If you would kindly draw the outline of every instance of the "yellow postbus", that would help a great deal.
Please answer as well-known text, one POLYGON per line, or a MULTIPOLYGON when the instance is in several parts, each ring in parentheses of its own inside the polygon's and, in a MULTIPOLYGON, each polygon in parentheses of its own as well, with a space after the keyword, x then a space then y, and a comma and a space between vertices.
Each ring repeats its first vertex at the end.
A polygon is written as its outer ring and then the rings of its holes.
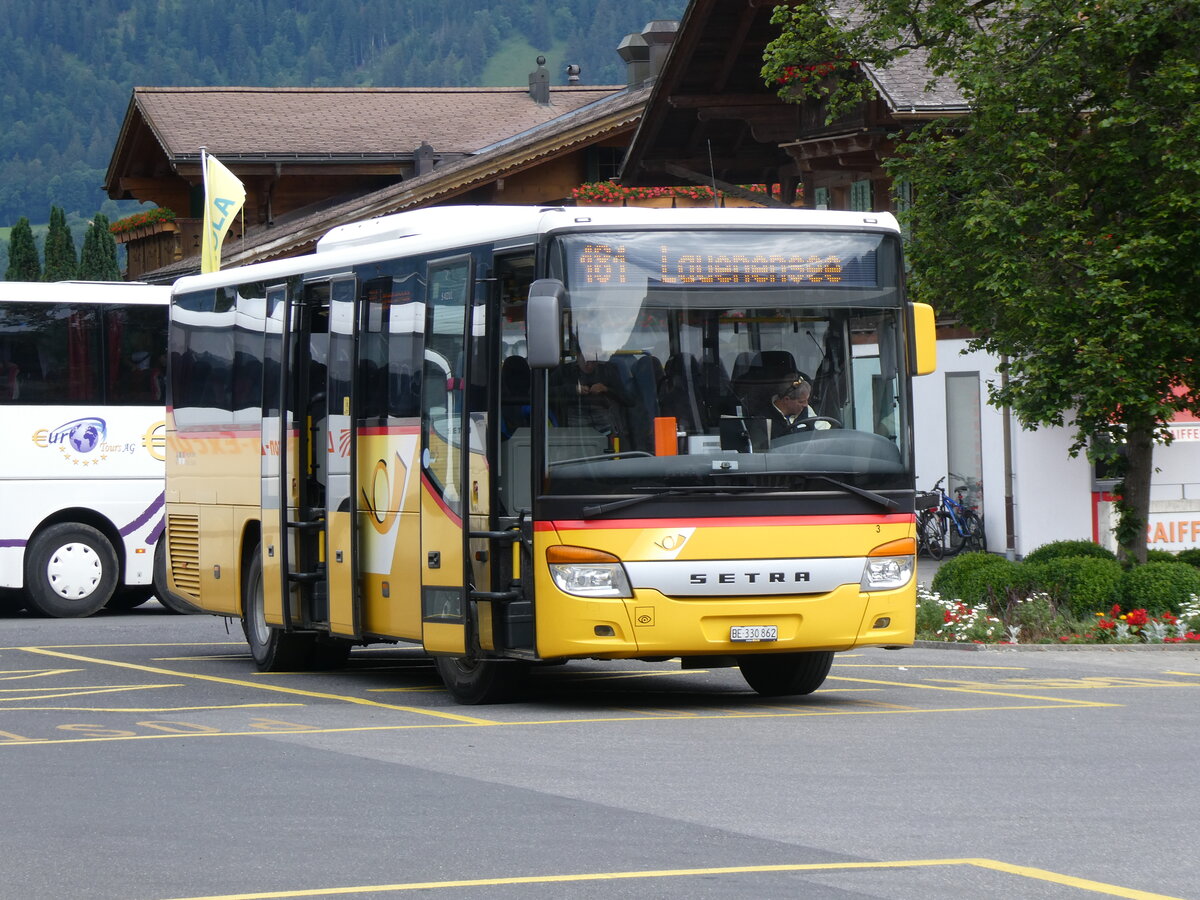
POLYGON ((803 210, 439 207, 379 218, 331 230, 309 255, 180 279, 172 292, 166 501, 170 591, 208 613, 239 618, 260 670, 319 668, 344 663, 353 645, 408 641, 430 653, 449 692, 461 703, 492 702, 514 696, 529 666, 575 659, 679 658, 685 667, 736 666, 761 695, 808 694, 822 684, 837 650, 912 644, 915 618, 913 429, 910 378, 934 368, 933 311, 905 299, 899 230, 891 215, 803 210))

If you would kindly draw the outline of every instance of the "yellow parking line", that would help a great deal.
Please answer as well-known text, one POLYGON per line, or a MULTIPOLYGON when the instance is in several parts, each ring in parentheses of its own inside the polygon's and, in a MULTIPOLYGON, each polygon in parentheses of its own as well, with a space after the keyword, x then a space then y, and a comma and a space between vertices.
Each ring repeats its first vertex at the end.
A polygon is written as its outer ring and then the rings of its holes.
POLYGON ((883 664, 844 664, 835 662, 833 668, 876 668, 896 670, 951 669, 1009 670, 1023 671, 1029 668, 1022 666, 1000 666, 962 665, 907 665, 893 664, 889 665, 883 664))
POLYGON ((5 707, 3 711, 37 711, 113 713, 157 714, 242 709, 269 709, 301 707, 306 704, 297 703, 256 703, 215 705, 147 708, 127 707, 78 707, 56 706, 5 707))
POLYGON ((475 725, 495 725, 495 721, 434 710, 380 703, 375 701, 357 697, 308 691, 276 685, 258 683, 209 675, 195 674, 124 662, 87 657, 34 647, 24 647, 19 649, 29 652, 81 662, 119 667, 161 675, 193 679, 307 697, 314 699, 332 700, 367 706, 385 708, 475 725))
POLYGON ((694 868, 470 879, 448 881, 349 886, 345 887, 198 896, 175 900, 275 900, 294 898, 472 887, 545 884, 632 879, 655 879, 723 875, 799 872, 829 872, 871 869, 971 866, 1132 900, 1182 900, 1164 895, 1127 888, 1030 867, 1017 866, 989 859, 965 858, 951 859, 768 865, 694 868))
POLYGON ((861 683, 929 690, 980 694, 992 696, 999 696, 1069 705, 1101 706, 1118 707, 1120 704, 1076 700, 1067 698, 1047 697, 994 690, 985 690, 944 685, 927 684, 916 682, 893 682, 851 677, 841 678, 830 676, 828 680, 835 681, 848 681, 861 683))

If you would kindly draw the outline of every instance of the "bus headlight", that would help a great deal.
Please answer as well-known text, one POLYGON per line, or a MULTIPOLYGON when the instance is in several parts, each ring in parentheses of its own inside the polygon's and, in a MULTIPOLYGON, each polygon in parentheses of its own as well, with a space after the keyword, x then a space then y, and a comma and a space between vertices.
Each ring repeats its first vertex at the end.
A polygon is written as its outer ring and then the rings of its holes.
POLYGON ((862 590, 868 592, 901 588, 908 584, 913 576, 915 568, 915 539, 906 538, 884 544, 871 551, 866 560, 860 586, 862 590))
POLYGON ((595 597, 629 598, 633 595, 626 573, 619 559, 614 555, 593 549, 561 545, 547 548, 547 560, 554 583, 562 592, 578 596, 595 597))

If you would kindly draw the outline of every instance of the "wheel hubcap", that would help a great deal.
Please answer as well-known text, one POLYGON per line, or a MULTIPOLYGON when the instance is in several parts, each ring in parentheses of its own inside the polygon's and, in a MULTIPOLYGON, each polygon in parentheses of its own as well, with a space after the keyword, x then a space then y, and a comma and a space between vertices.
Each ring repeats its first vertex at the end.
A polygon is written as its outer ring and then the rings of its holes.
POLYGON ((47 581, 54 592, 65 599, 74 600, 84 599, 93 593, 103 576, 103 567, 100 558, 89 545, 81 543, 70 543, 61 547, 51 556, 46 569, 47 581))

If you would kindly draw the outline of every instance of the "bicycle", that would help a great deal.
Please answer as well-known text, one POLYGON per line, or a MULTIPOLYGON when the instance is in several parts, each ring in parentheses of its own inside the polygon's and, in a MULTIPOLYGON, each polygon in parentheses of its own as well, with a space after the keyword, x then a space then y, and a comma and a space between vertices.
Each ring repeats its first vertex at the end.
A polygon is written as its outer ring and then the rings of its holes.
POLYGON ((944 475, 934 486, 932 493, 936 498, 933 504, 919 513, 917 520, 918 553, 925 552, 933 559, 940 560, 947 552, 954 554, 967 550, 986 550, 986 538, 982 519, 973 507, 967 505, 973 495, 977 495, 979 485, 963 478, 966 483, 954 489, 956 497, 952 499, 942 486, 945 480, 944 475))

